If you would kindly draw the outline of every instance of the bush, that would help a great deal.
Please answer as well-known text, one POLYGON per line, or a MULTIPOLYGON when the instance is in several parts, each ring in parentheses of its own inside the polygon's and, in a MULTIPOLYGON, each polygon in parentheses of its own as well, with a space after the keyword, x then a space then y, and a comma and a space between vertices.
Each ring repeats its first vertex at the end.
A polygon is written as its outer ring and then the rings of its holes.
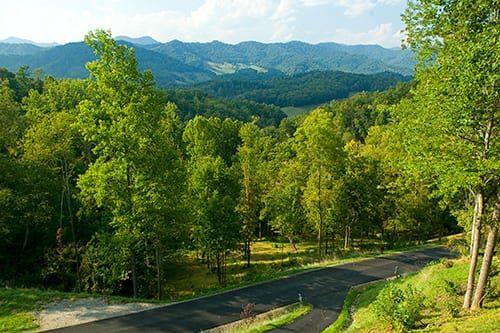
POLYGON ((447 243, 447 247, 451 250, 455 252, 460 254, 462 256, 467 256, 469 253, 470 245, 466 239, 462 238, 450 238, 447 243))
POLYGON ((375 310, 378 316, 389 323, 396 331, 403 332, 408 331, 415 326, 416 323, 420 321, 424 298, 422 293, 411 287, 401 288, 394 284, 389 284, 381 291, 374 303, 375 310))

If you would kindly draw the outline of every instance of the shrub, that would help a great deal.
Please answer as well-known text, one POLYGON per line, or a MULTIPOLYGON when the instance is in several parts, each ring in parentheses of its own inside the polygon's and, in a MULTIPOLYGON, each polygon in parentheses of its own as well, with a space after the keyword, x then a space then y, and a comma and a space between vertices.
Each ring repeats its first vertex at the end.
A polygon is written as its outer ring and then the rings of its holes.
POLYGON ((470 246, 467 240, 463 238, 452 238, 448 240, 447 247, 451 250, 455 252, 460 254, 462 256, 467 256, 469 253, 470 246))
POLYGON ((241 305, 242 309, 240 314, 240 318, 244 320, 252 320, 255 316, 254 310, 255 306, 255 304, 253 303, 248 303, 245 305, 241 305))
POLYGON ((374 303, 375 310, 378 316, 389 323, 396 331, 403 332, 410 331, 421 318, 421 313, 424 303, 424 298, 421 292, 411 287, 402 288, 394 284, 389 284, 381 291, 374 303))

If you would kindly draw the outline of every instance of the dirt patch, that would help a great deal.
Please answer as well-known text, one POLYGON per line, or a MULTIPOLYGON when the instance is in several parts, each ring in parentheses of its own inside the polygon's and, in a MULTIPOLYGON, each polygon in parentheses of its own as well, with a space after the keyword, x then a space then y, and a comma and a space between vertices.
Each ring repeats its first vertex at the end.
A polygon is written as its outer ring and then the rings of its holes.
POLYGON ((142 311, 160 306, 159 305, 146 303, 108 304, 103 299, 95 298, 87 298, 89 299, 66 300, 50 303, 43 307, 45 308, 34 315, 40 325, 40 331, 75 325, 98 320, 142 311))

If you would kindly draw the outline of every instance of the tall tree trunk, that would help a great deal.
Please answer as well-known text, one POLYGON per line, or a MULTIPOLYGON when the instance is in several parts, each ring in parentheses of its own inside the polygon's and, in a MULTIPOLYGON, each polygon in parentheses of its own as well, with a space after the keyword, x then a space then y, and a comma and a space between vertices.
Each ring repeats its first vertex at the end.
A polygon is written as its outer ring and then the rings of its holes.
POLYGON ((224 265, 225 267, 225 261, 224 254, 219 252, 218 252, 216 256, 216 260, 217 270, 218 281, 221 286, 224 286, 225 284, 225 270, 224 265))
POLYGON ((472 232, 473 236, 472 252, 470 256, 468 279, 466 291, 464 298, 463 309, 469 309, 471 305, 475 281, 475 277, 477 265, 479 251, 479 247, 481 232, 481 228, 482 220, 484 212, 484 195, 482 190, 478 190, 475 195, 475 207, 476 207, 474 228, 472 232))
POLYGON ((325 250, 324 252, 326 257, 328 254, 328 231, 326 231, 325 234, 325 250))
POLYGON ((29 227, 29 223, 28 219, 26 219, 25 228, 25 232, 24 239, 22 247, 22 251, 24 251, 28 243, 29 235, 30 232, 29 227))
POLYGON ((346 225, 345 230, 344 247, 344 249, 348 249, 350 246, 350 239, 351 229, 350 225, 346 225))
POLYGON ((335 232, 332 232, 331 243, 331 249, 332 255, 335 255, 335 232))
POLYGON ((318 169, 318 205, 317 203, 318 207, 319 221, 320 219, 318 234, 317 238, 318 256, 318 260, 322 259, 321 258, 322 252, 322 244, 323 224, 323 215, 321 201, 321 164, 318 169))
POLYGON ((72 206, 71 199, 71 190, 69 184, 69 174, 68 167, 67 163, 65 159, 63 159, 63 178, 64 186, 66 193, 66 199, 69 217, 72 235, 73 244, 75 260, 75 267, 76 277, 77 291, 80 291, 81 283, 81 279, 79 269, 79 261, 78 250, 76 242, 76 232, 74 222, 72 206))
POLYGON ((251 249, 251 243, 249 238, 246 243, 247 264, 247 268, 250 268, 251 249))
POLYGON ((130 254, 131 256, 131 260, 132 278, 133 296, 133 298, 137 298, 137 276, 136 267, 135 256, 132 250, 130 254))
POLYGON ((62 189, 61 193, 60 208, 59 224, 59 228, 62 229, 63 219, 63 210, 64 200, 65 186, 64 183, 62 189))
MULTIPOLYGON (((489 246, 493 251, 495 244, 490 244, 490 236, 496 238, 498 224, 500 204, 500 190, 497 193, 491 226, 485 251, 481 269, 479 282, 475 292, 472 307, 471 304, 472 292, 469 288, 471 275, 470 273, 471 267, 469 271, 469 282, 467 288, 466 297, 464 301, 464 309, 468 304, 468 308, 476 309, 480 308, 486 282, 488 278, 491 261, 491 256, 489 259, 488 248, 489 246)), ((481 188, 480 190, 480 201, 478 201, 478 213, 476 217, 476 224, 474 232, 474 241, 470 265, 474 264, 474 271, 477 264, 478 250, 480 239, 482 217, 484 213, 484 194, 481 188)), ((494 108, 490 113, 489 119, 484 132, 483 143, 483 150, 480 155, 481 161, 483 162, 487 160, 490 147, 490 142, 494 126, 494 116, 496 111, 494 108)), ((497 11, 493 14, 496 15, 497 11)))
MULTIPOLYGON (((247 263, 247 267, 250 268, 250 260, 251 256, 250 245, 252 238, 252 236, 255 231, 255 215, 254 194, 252 191, 251 186, 252 181, 250 175, 250 167, 247 163, 243 168, 243 176, 244 198, 244 205, 246 206, 244 216, 244 222, 246 225, 246 250, 245 248, 247 263)), ((259 224, 259 239, 261 236, 261 224, 259 224)))
POLYGON ((485 292, 486 287, 488 280, 497 239, 498 227, 500 223, 500 192, 499 190, 496 200, 488 235, 487 242, 485 248, 481 269, 477 285, 472 302, 471 310, 477 310, 481 308, 485 292))
POLYGON ((155 249, 156 265, 157 285, 157 299, 160 300, 161 300, 162 296, 161 279, 161 274, 160 255, 160 249, 158 244, 155 249))
POLYGON ((474 207, 472 223, 471 230, 470 241, 469 252, 469 256, 472 256, 473 250, 473 245, 475 241, 476 233, 476 229, 475 231, 477 218, 478 211, 479 205, 478 207, 478 202, 476 194, 474 192, 474 207))
MULTIPOLYGON (((132 178, 131 174, 130 165, 127 164, 126 171, 127 189, 128 209, 128 213, 133 217, 133 213, 132 190, 132 178)), ((133 292, 133 298, 137 298, 137 274, 136 263, 135 252, 131 247, 130 251, 131 261, 132 276, 133 292)), ((132 234, 132 227, 131 225, 128 226, 131 236, 132 234)))

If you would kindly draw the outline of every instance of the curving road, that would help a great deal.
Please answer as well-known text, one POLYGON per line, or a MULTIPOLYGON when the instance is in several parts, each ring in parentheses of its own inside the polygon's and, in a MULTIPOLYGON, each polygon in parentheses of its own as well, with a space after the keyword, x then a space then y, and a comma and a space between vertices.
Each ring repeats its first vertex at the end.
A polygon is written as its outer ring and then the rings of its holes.
POLYGON ((444 248, 440 247, 384 256, 308 272, 293 276, 220 294, 165 306, 142 312, 49 331, 45 332, 80 333, 111 333, 126 332, 130 333, 161 332, 197 332, 231 322, 239 319, 242 305, 249 303, 255 303, 254 313, 266 312, 273 308, 296 302, 300 292, 304 301, 313 304, 313 309, 308 315, 272 332, 320 332, 334 321, 340 313, 345 296, 352 286, 393 276, 396 265, 401 273, 416 271, 430 262, 443 257, 452 257, 453 253, 444 248))

